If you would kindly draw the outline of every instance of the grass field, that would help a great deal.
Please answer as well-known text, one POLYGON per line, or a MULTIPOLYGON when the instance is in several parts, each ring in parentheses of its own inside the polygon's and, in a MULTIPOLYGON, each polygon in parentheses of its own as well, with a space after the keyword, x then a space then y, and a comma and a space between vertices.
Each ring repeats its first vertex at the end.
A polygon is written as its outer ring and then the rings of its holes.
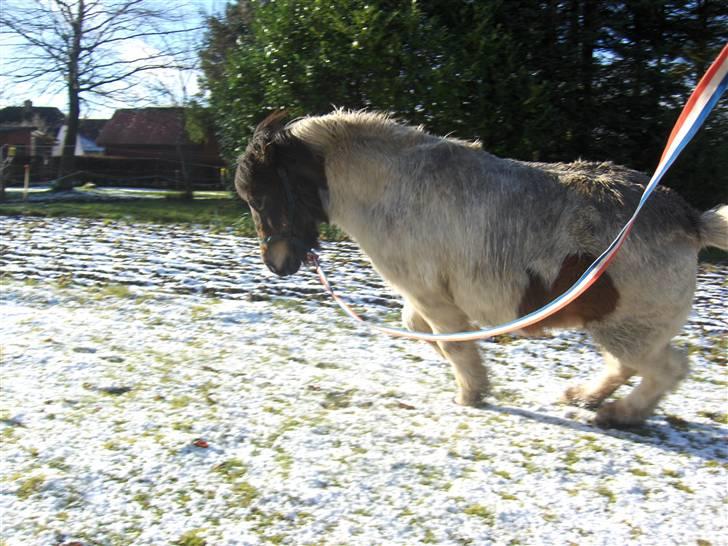
POLYGON ((178 198, 150 199, 127 198, 107 201, 99 201, 11 202, 0 205, 0 214, 49 217, 74 217, 116 220, 126 220, 136 223, 194 223, 233 226, 254 234, 253 227, 248 210, 239 202, 231 198, 183 200, 178 198))
MULTIPOLYGON (((198 225, 142 224, 73 218, 0 217, 3 250, 0 254, 2 364, 0 368, 0 545, 5 546, 83 545, 88 546, 254 546, 258 545, 329 546, 515 545, 644 546, 727 545, 728 417, 726 410, 726 266, 701 266, 693 314, 676 342, 692 358, 692 372, 678 390, 665 398, 645 425, 628 430, 602 429, 589 424, 594 412, 558 403, 562 390, 596 375, 602 367, 597 349, 582 332, 562 332, 542 338, 504 336, 480 344, 492 373, 493 389, 484 406, 473 408, 453 404, 454 382, 447 362, 425 343, 373 334, 339 314, 309 269, 282 279, 264 269, 256 240, 198 225)), ((353 243, 323 244, 321 260, 330 266, 334 284, 375 322, 393 325, 400 303, 353 243)))
POLYGON ((94 218, 149 223, 186 223, 219 224, 238 227, 253 234, 253 227, 246 207, 229 192, 200 192, 191 199, 183 199, 178 192, 116 188, 100 189, 92 188, 76 190, 60 194, 45 190, 33 191, 27 200, 23 200, 21 190, 12 188, 7 193, 7 201, 0 204, 0 214, 49 217, 71 217, 94 218))
MULTIPOLYGON (((23 200, 21 190, 17 188, 7 189, 7 201, 0 203, 0 216, 71 217, 126 221, 132 223, 173 223, 205 225, 213 229, 233 229, 241 236, 256 237, 254 225, 247 206, 229 192, 219 191, 195 192, 193 199, 184 199, 179 192, 160 190, 146 190, 115 188, 98 189, 91 187, 78 189, 60 195, 43 189, 31 192, 29 200, 23 200)), ((346 238, 338 229, 328 226, 322 226, 321 237, 327 240, 341 240, 346 238)))

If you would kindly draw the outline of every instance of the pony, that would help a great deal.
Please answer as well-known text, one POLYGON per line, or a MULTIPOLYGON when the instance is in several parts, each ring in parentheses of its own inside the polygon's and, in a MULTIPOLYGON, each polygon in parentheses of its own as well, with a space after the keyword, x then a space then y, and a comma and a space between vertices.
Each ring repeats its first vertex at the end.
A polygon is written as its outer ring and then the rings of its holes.
MULTIPOLYGON (((336 110, 326 115, 302 117, 287 123, 285 113, 273 113, 259 124, 238 161, 234 184, 239 195, 249 206, 258 233, 263 262, 274 273, 283 277, 297 272, 310 250, 317 248, 320 223, 335 224, 357 242, 378 273, 404 298, 402 317, 405 328, 419 332, 450 333, 513 320, 540 307, 569 288, 611 241, 635 209, 647 179, 643 174, 609 162, 535 163, 497 157, 484 151, 479 143, 434 135, 377 112, 336 110)), ((728 249, 728 204, 700 214, 670 189, 658 188, 643 210, 624 246, 598 281, 568 307, 519 333, 534 336, 555 328, 579 328, 588 332, 605 357, 605 372, 588 382, 567 388, 563 396, 564 402, 597 410, 593 421, 600 427, 626 427, 643 423, 666 393, 675 388, 688 372, 688 357, 670 343, 687 320, 696 283, 698 250, 710 246, 728 249), (624 398, 604 402, 634 374, 642 379, 624 398)), ((457 386, 456 403, 477 406, 489 390, 488 373, 475 342, 436 342, 436 349, 450 362, 457 386)))

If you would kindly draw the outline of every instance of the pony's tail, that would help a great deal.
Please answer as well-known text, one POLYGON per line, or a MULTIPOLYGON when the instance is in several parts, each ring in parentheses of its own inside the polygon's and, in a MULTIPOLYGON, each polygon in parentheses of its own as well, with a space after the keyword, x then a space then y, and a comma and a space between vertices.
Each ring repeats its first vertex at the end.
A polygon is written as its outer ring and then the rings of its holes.
POLYGON ((724 250, 728 250, 728 205, 722 205, 702 213, 700 220, 700 234, 702 247, 716 247, 724 250))

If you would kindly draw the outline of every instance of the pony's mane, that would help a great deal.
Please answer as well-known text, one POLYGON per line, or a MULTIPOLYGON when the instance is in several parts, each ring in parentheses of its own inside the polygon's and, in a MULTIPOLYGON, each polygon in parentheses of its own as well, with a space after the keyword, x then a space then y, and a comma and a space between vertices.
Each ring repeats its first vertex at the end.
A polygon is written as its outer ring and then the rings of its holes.
POLYGON ((328 114, 319 116, 308 116, 294 121, 287 127, 294 136, 321 150, 329 149, 333 146, 340 146, 358 139, 385 139, 389 145, 409 145, 431 141, 449 140, 457 143, 479 148, 479 143, 473 143, 445 137, 434 136, 426 131, 423 126, 413 126, 400 122, 389 113, 374 112, 363 110, 353 110, 337 109, 328 114))

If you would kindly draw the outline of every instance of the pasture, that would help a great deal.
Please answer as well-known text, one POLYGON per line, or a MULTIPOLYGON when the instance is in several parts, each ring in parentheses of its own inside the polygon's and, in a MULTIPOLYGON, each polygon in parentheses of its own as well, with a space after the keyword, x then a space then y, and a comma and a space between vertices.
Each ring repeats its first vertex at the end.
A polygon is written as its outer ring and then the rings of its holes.
MULTIPOLYGON (((602 364, 586 336, 569 332, 542 339, 499 338, 480 344, 495 381, 489 404, 475 409, 455 405, 450 366, 425 344, 375 335, 350 323, 328 300, 311 271, 282 280, 261 265, 256 241, 226 229, 79 219, 1 217, 0 224, 2 283, 0 341, 2 348, 0 416, 0 544, 6 546, 77 544, 90 545, 433 544, 728 545, 725 505, 728 470, 726 386, 728 266, 702 265, 695 308, 678 344, 690 352, 693 373, 642 427, 626 431, 598 429, 588 423, 593 413, 558 404, 565 386, 591 376, 602 364)), ((336 287, 375 321, 397 322, 400 305, 353 244, 326 243, 321 258, 336 287)))

